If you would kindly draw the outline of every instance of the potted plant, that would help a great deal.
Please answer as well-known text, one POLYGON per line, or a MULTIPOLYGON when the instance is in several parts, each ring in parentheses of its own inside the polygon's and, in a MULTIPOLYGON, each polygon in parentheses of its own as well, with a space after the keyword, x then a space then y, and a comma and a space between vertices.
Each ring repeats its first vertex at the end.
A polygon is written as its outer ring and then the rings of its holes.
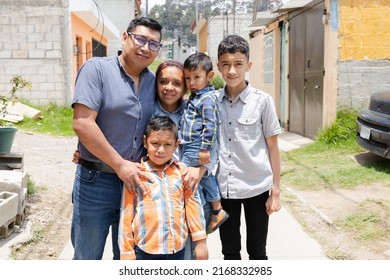
POLYGON ((12 121, 7 120, 7 116, 8 112, 7 107, 9 103, 14 103, 17 99, 17 92, 18 92, 25 88, 31 89, 32 87, 31 83, 27 80, 24 79, 20 76, 14 76, 10 81, 11 89, 8 96, 4 96, 0 95, 0 154, 7 154, 10 152, 17 129, 13 125, 12 121))

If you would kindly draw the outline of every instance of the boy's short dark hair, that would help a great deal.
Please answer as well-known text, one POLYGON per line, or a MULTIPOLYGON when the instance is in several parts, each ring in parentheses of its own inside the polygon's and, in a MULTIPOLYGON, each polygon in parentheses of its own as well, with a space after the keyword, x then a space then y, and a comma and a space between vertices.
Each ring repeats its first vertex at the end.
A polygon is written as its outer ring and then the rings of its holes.
POLYGON ((176 125, 169 116, 154 116, 150 121, 147 126, 145 133, 147 139, 150 135, 151 131, 155 131, 166 130, 173 132, 175 136, 175 140, 179 139, 178 138, 178 130, 176 125))
POLYGON ((218 47, 218 60, 223 54, 228 53, 235 54, 233 53, 239 52, 245 55, 249 61, 249 53, 250 51, 248 41, 243 38, 237 35, 229 35, 223 39, 220 43, 218 47))
POLYGON ((135 17, 129 24, 127 30, 127 32, 132 32, 138 26, 144 26, 156 31, 158 31, 160 35, 160 39, 161 41, 162 33, 162 27, 160 23, 159 23, 155 20, 151 18, 145 17, 135 17))
POLYGON ((206 73, 206 74, 210 73, 213 69, 213 64, 209 56, 204 53, 200 52, 198 52, 189 56, 184 62, 184 69, 192 71, 200 67, 207 72, 206 73))

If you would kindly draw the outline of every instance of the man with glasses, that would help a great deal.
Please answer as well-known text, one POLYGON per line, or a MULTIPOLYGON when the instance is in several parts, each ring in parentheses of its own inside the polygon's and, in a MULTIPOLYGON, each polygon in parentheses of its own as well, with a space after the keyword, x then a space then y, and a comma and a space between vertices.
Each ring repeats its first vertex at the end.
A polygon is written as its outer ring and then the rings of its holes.
POLYGON ((74 259, 101 259, 110 226, 112 231, 112 242, 114 259, 119 259, 118 236, 118 229, 122 189, 123 185, 134 193, 137 184, 145 193, 146 189, 140 181, 140 177, 152 180, 139 167, 138 163, 144 154, 143 141, 143 134, 147 124, 153 115, 155 98, 155 78, 153 73, 147 68, 155 59, 161 46, 161 25, 153 19, 140 17, 131 21, 126 31, 122 36, 122 51, 118 51, 118 56, 95 58, 88 60, 79 71, 76 81, 74 98, 72 104, 74 110, 73 127, 79 139, 78 146, 80 157, 77 167, 72 196, 73 210, 71 238, 74 249, 74 259))

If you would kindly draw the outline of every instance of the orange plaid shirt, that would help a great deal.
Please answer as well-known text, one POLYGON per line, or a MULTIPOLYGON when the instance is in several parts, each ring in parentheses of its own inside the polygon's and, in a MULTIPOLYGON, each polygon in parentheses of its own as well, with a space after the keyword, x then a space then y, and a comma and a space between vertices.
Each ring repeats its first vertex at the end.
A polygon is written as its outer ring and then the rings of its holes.
POLYGON ((153 184, 142 178, 141 179, 151 193, 144 196, 138 188, 136 196, 130 192, 124 186, 121 207, 121 215, 119 227, 119 237, 120 259, 136 259, 134 247, 137 246, 146 253, 153 254, 171 254, 184 249, 189 231, 194 241, 201 240, 206 238, 203 208, 198 193, 193 193, 192 188, 184 186, 182 178, 185 167, 181 163, 171 160, 163 170, 153 170, 151 166, 147 163, 148 157, 142 159, 141 163, 146 169, 150 176, 154 179, 153 184))

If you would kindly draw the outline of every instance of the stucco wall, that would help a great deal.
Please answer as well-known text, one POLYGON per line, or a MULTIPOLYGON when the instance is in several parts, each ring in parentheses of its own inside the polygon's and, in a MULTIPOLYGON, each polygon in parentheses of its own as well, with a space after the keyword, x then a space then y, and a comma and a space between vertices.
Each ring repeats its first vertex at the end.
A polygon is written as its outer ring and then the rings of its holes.
POLYGON ((389 20, 390 14, 390 6, 389 0, 372 0, 368 1, 358 0, 339 0, 339 18, 340 60, 344 61, 349 60, 390 59, 390 24, 389 20))
POLYGON ((390 23, 388 19, 390 16, 390 6, 388 0, 355 1, 349 0, 339 0, 338 19, 339 48, 338 77, 338 107, 350 107, 358 109, 368 106, 369 99, 369 95, 378 90, 390 89, 390 23))
POLYGON ((68 8, 68 1, 53 0, 49 1, 40 0, 22 0, 14 1, 0 0, 0 94, 7 95, 10 88, 9 80, 15 75, 21 75, 32 83, 32 91, 23 91, 20 96, 37 104, 51 101, 61 105, 70 103, 70 52, 70 37, 68 8))

